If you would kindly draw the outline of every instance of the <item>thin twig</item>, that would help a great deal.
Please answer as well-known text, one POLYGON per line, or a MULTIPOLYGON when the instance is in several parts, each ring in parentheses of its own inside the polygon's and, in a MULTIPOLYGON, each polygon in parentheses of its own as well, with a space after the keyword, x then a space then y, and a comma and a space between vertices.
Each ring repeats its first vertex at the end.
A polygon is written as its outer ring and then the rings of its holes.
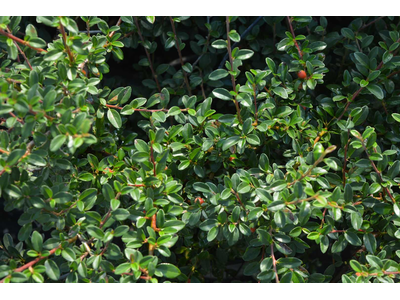
POLYGON ((12 117, 16 118, 19 123, 24 124, 24 120, 17 117, 13 112, 9 112, 9 113, 12 117))
MULTIPOLYGON (((44 256, 40 256, 35 259, 32 261, 18 268, 13 270, 13 273, 16 273, 21 272, 31 267, 42 260, 49 257, 49 256, 54 254, 57 250, 61 248, 62 245, 60 243, 60 245, 50 250, 48 255, 44 256)), ((76 235, 75 237, 68 240, 68 244, 73 242, 77 239, 76 235)), ((3 283, 7 277, 11 276, 9 275, 1 280, 0 283, 3 283)))
POLYGON ((363 140, 359 137, 358 138, 361 142, 363 148, 367 156, 369 161, 370 161, 371 165, 375 171, 377 173, 380 180, 380 185, 381 183, 382 188, 387 194, 394 204, 396 203, 396 201, 390 192, 388 188, 383 186, 382 183, 384 182, 382 176, 381 172, 380 172, 371 158, 365 145, 363 140))
POLYGON ((255 110, 255 121, 257 125, 258 123, 258 118, 257 103, 256 87, 256 84, 254 84, 252 85, 253 89, 254 102, 255 110))
MULTIPOLYGON (((252 28, 264 17, 260 16, 243 32, 244 33, 240 36, 240 40, 239 42, 235 42, 232 46, 231 49, 233 49, 249 34, 252 29, 252 28)), ((219 68, 221 69, 228 58, 228 52, 224 57, 222 61, 220 63, 219 68)))
MULTIPOLYGON (((136 108, 132 110, 136 111, 151 112, 156 112, 160 111, 167 112, 170 110, 166 108, 158 109, 148 109, 136 108)), ((123 108, 123 107, 115 105, 106 104, 106 107, 118 109, 122 110, 123 108)), ((187 108, 185 109, 180 109, 182 113, 183 112, 190 110, 187 108)))
MULTIPOLYGON (((30 69, 33 70, 33 69, 28 58, 27 58, 25 54, 19 46, 17 42, 14 39, 13 41, 14 43, 20 53, 23 57, 27 63, 30 69)), ((8 27, 7 25, 7 30, 10 34, 12 33, 8 27)))
POLYGON ((306 202, 317 198, 318 196, 318 194, 315 195, 304 199, 295 200, 287 203, 285 204, 288 205, 292 205, 297 204, 302 202, 306 202))
POLYGON ((293 39, 293 41, 298 51, 298 53, 300 57, 300 59, 303 59, 303 54, 301 49, 300 48, 300 47, 297 42, 293 27, 291 21, 290 17, 288 15, 287 18, 288 23, 293 39))
POLYGON ((68 45, 67 44, 67 38, 65 30, 63 25, 62 24, 61 20, 60 19, 59 28, 62 35, 63 41, 65 47, 71 64, 74 62, 74 57, 68 45))
MULTIPOLYGON (((356 276, 361 276, 365 277, 370 276, 377 276, 381 273, 365 273, 355 272, 356 276)), ((383 271, 381 272, 385 275, 396 275, 400 274, 400 271, 383 271)))
POLYGON ((346 172, 347 160, 347 156, 348 146, 351 139, 349 139, 350 132, 349 128, 347 134, 347 139, 348 139, 344 149, 344 160, 342 172, 343 180, 343 187, 345 187, 346 183, 346 172))
POLYGON ((332 152, 337 148, 335 147, 337 146, 333 145, 329 147, 328 147, 314 163, 299 179, 297 179, 292 182, 288 183, 287 186, 289 187, 293 185, 297 182, 300 181, 309 175, 312 171, 319 163, 323 161, 323 160, 327 154, 332 152))
POLYGON ((156 163, 154 157, 153 143, 151 143, 150 148, 150 161, 153 165, 153 175, 156 176, 156 163))
POLYGON ((179 40, 177 35, 176 32, 174 22, 172 18, 173 17, 169 17, 174 35, 178 52, 179 57, 181 62, 182 70, 184 76, 184 80, 190 97, 192 94, 192 92, 190 86, 189 81, 187 77, 187 74, 183 68, 184 66, 183 60, 180 48, 179 40))
POLYGON ((232 188, 231 187, 231 191, 235 196, 237 200, 244 209, 245 207, 240 198, 238 193, 232 188))
MULTIPOLYGON (((229 71, 233 72, 233 59, 231 49, 231 44, 229 35, 230 29, 229 25, 230 23, 229 16, 226 16, 226 33, 227 31, 228 52, 231 68, 231 70, 229 71)), ((234 75, 231 72, 230 76, 231 75, 232 86, 235 93, 234 100, 235 105, 236 107, 239 123, 243 124, 242 123, 242 121, 240 113, 240 108, 237 99, 237 93, 235 79, 234 75)))
MULTIPOLYGON (((120 17, 117 22, 115 26, 120 26, 120 25, 122 21, 121 17, 120 17)), ((109 35, 110 38, 112 38, 116 31, 112 31, 109 35)))
POLYGON ((360 31, 373 24, 383 18, 384 18, 384 16, 380 16, 382 17, 379 17, 372 21, 367 24, 363 25, 358 31, 360 31))
POLYGON ((39 48, 34 47, 29 44, 29 42, 23 40, 1 29, 0 30, 0 34, 5 36, 20 44, 24 45, 30 48, 39 52, 47 52, 46 50, 39 48))
MULTIPOLYGON (((270 246, 271 251, 271 255, 273 266, 273 271, 274 269, 276 283, 279 283, 279 279, 276 264, 277 266, 277 262, 275 258, 274 251, 274 243, 272 242, 270 246)), ((272 228, 270 231, 270 235, 272 236, 272 228)))
POLYGON ((161 92, 161 88, 155 71, 154 70, 153 64, 149 53, 147 48, 145 46, 145 41, 142 35, 137 17, 135 16, 134 18, 135 22, 138 32, 140 38, 147 57, 152 74, 157 86, 159 92, 161 92))

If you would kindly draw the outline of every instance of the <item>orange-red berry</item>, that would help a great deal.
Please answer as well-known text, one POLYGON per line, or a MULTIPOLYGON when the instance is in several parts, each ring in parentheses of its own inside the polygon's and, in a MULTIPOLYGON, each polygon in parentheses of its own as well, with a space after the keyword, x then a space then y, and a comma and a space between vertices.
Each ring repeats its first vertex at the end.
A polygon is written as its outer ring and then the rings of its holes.
POLYGON ((250 228, 250 229, 253 234, 256 230, 256 228, 250 228))
POLYGON ((303 70, 302 70, 298 72, 297 75, 299 79, 306 79, 307 75, 305 71, 303 70))
POLYGON ((195 197, 195 204, 197 201, 200 205, 204 203, 204 201, 201 197, 197 197, 196 199, 195 197))
POLYGON ((236 158, 235 157, 231 157, 233 156, 229 157, 229 161, 233 162, 232 161, 236 158))

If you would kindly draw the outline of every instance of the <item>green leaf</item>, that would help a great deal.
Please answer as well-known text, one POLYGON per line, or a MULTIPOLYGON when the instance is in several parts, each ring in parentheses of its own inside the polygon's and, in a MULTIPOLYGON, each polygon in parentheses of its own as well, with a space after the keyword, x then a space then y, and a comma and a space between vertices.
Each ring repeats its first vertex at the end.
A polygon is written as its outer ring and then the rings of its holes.
POLYGON ((64 250, 63 248, 61 255, 62 253, 62 257, 66 260, 70 262, 75 261, 76 257, 76 255, 74 251, 70 248, 65 248, 64 250))
POLYGON ((362 222, 363 220, 360 214, 360 213, 356 212, 358 213, 355 213, 351 214, 351 222, 354 229, 357 230, 361 228, 362 222))
POLYGON ((123 263, 119 265, 118 265, 115 270, 115 274, 119 275, 125 273, 129 272, 131 267, 131 263, 123 263))
POLYGON ((37 48, 45 48, 47 44, 46 43, 43 39, 37 37, 33 37, 29 40, 29 44, 34 47, 37 48))
POLYGON ((224 69, 218 69, 214 71, 209 75, 209 79, 213 81, 215 81, 224 78, 229 75, 228 71, 227 71, 224 69))
POLYGON ((19 231, 18 234, 18 240, 22 241, 21 242, 26 240, 30 235, 32 231, 32 223, 28 223, 24 225, 23 225, 19 231))
POLYGON ((111 124, 116 128, 120 128, 122 126, 122 122, 120 114, 115 110, 113 109, 109 109, 107 113, 107 117, 111 124))
POLYGON ((104 238, 104 234, 102 230, 98 227, 93 225, 90 225, 86 227, 86 229, 90 236, 91 236, 100 240, 102 240, 104 238))
POLYGON ((55 262, 53 260, 49 259, 45 261, 45 269, 46 273, 51 280, 57 281, 58 280, 60 276, 60 272, 59 268, 55 262))
POLYGON ((350 265, 353 270, 357 272, 362 272, 362 269, 361 265, 358 261, 354 260, 350 260, 350 265))
POLYGON ((362 241, 361 240, 357 235, 357 233, 353 232, 349 231, 346 231, 344 235, 346 239, 351 245, 356 246, 360 246, 362 245, 362 241))
POLYGON ((31 238, 32 245, 34 250, 35 250, 40 253, 42 251, 43 241, 42 235, 39 232, 35 231, 34 231, 31 238))
POLYGON ((115 194, 113 188, 107 183, 105 183, 102 188, 103 195, 107 201, 110 201, 115 198, 115 194))
POLYGON ((254 51, 247 49, 241 49, 236 52, 235 59, 244 60, 251 58, 254 54, 254 51))
POLYGON ((217 226, 218 226, 218 221, 215 219, 207 219, 199 225, 199 228, 204 231, 208 231, 217 226))
POLYGON ((257 219, 262 215, 263 211, 264 210, 260 207, 258 207, 253 209, 249 212, 248 217, 248 219, 251 220, 257 219))
POLYGON ((57 60, 63 56, 64 56, 64 52, 57 50, 51 50, 46 53, 43 59, 45 61, 47 61, 52 62, 57 60))
POLYGON ((215 88, 212 93, 216 98, 227 101, 232 100, 232 97, 228 90, 227 90, 223 88, 215 88))
POLYGON ((357 53, 354 53, 354 55, 357 61, 363 65, 363 66, 368 68, 369 66, 369 60, 367 55, 363 53, 359 52, 355 52, 357 53))
POLYGON ((288 95, 285 89, 281 87, 276 87, 271 90, 277 95, 283 98, 283 99, 287 99, 288 97, 288 95))
POLYGON ((157 264, 156 271, 162 273, 163 276, 167 278, 175 278, 181 274, 180 269, 175 266, 171 264, 167 263, 163 263, 158 265, 157 264))
POLYGON ((371 266, 372 267, 376 268, 380 270, 383 269, 383 263, 381 259, 379 257, 371 255, 366 255, 366 258, 368 262, 371 266))
POLYGON ((27 281, 28 279, 27 275, 26 275, 23 273, 13 273, 11 278, 11 282, 16 283, 22 283, 27 281))
POLYGON ((240 35, 235 31, 237 30, 231 30, 229 33, 229 37, 232 41, 237 42, 241 41, 240 40, 240 35))
POLYGON ((288 257, 286 258, 279 258, 277 261, 279 266, 287 268, 296 268, 300 266, 301 266, 302 262, 301 260, 295 257, 288 257))
POLYGON ((260 139, 259 138, 256 134, 250 134, 246 137, 246 141, 251 144, 254 145, 260 145, 261 143, 260 139))
POLYGON ((350 184, 346 184, 344 190, 344 200, 347 202, 352 202, 353 200, 353 190, 350 184))
POLYGON ((26 152, 25 150, 21 149, 14 149, 9 155, 6 161, 6 164, 9 166, 11 166, 17 163, 22 157, 26 152))
POLYGON ((365 88, 367 88, 370 93, 371 93, 376 97, 381 100, 383 99, 384 95, 382 90, 378 85, 374 84, 370 84, 365 88))
POLYGON ((392 117, 398 122, 400 122, 400 114, 398 113, 392 113, 392 117))
POLYGON ((146 16, 146 19, 149 23, 154 24, 156 17, 154 16, 146 16))
POLYGON ((374 254, 376 250, 377 245, 375 237, 370 233, 366 233, 363 238, 363 241, 366 248, 369 253, 374 254))
POLYGON ((239 136, 234 136, 227 138, 224 142, 222 148, 223 152, 224 151, 235 145, 239 142, 240 138, 239 136))
POLYGON ((220 49, 228 48, 227 47, 227 42, 226 40, 218 39, 220 40, 216 40, 211 44, 213 48, 220 49))
POLYGON ((67 192, 59 192, 53 196, 53 200, 57 203, 62 204, 72 201, 73 197, 72 194, 71 194, 67 192))
POLYGON ((276 67, 275 63, 271 58, 267 57, 266 60, 266 62, 270 70, 274 73, 276 73, 276 67))
POLYGON ((67 138, 66 135, 56 135, 58 136, 54 137, 50 144, 50 151, 54 152, 61 148, 61 147, 65 142, 67 138))

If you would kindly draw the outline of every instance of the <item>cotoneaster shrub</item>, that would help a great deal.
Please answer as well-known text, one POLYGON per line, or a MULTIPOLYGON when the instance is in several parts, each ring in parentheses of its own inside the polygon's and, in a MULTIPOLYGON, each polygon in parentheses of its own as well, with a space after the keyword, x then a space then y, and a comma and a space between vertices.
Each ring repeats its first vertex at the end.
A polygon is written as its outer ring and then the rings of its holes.
POLYGON ((398 282, 400 271, 399 143, 400 139, 399 17, 369 17, 347 18, 331 24, 326 17, 122 17, 117 21, 94 17, 70 18, 66 17, 0 17, 1 68, 0 73, 0 188, 2 209, 9 213, 20 212, 14 223, 20 227, 17 235, 3 234, 0 250, 0 278, 1 282, 318 282, 398 282), (111 65, 117 66, 120 60, 121 76, 107 77, 111 65), (123 63, 128 59, 134 61, 133 66, 123 63))

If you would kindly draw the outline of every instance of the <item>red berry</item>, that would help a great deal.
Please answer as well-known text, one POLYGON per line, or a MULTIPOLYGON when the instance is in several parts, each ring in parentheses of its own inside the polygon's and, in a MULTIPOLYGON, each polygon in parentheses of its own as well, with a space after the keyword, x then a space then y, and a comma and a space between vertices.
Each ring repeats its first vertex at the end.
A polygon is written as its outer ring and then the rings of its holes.
POLYGON ((229 157, 229 161, 233 162, 232 161, 236 158, 235 157, 231 157, 233 156, 229 157))
POLYGON ((196 199, 195 197, 195 204, 197 201, 200 205, 204 203, 204 201, 201 197, 197 197, 196 199))
POLYGON ((253 234, 256 230, 256 228, 250 228, 250 229, 253 234))
POLYGON ((299 71, 297 74, 299 79, 306 79, 307 75, 305 71, 303 70, 299 71))

